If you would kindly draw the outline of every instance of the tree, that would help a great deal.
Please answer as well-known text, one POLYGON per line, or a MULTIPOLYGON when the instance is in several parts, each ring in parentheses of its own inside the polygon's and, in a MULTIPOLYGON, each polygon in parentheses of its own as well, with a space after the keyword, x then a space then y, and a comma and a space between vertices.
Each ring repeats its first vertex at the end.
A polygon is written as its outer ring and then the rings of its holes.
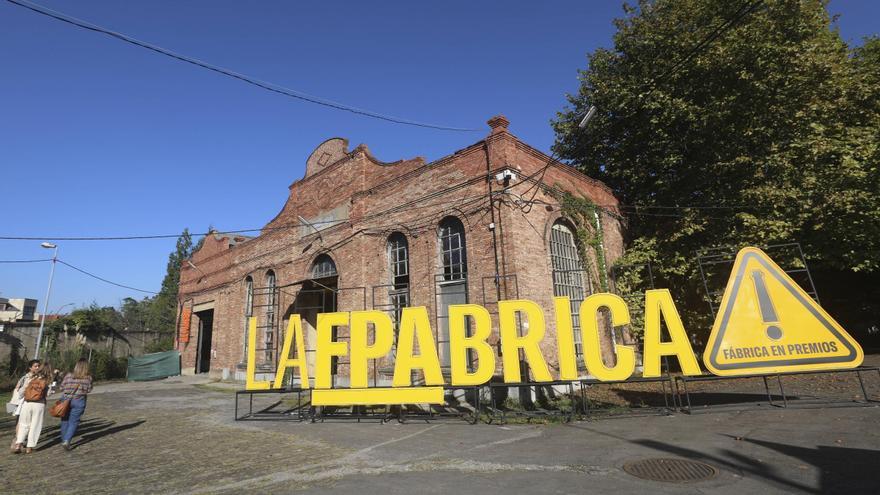
POLYGON ((214 225, 210 223, 206 231, 207 233, 200 238, 190 252, 195 252, 200 250, 208 236, 215 231, 214 225))
POLYGON ((145 297, 139 301, 132 298, 127 298, 123 299, 121 310, 122 317, 124 321, 124 331, 134 331, 138 332, 148 330, 147 320, 149 316, 150 308, 153 303, 153 298, 145 297))
POLYGON ((642 0, 635 6, 624 6, 625 17, 617 20, 613 48, 597 50, 588 56, 589 68, 580 72, 581 88, 553 123, 557 134, 556 153, 610 186, 623 203, 629 222, 629 257, 651 257, 664 278, 680 294, 692 322, 706 329, 704 298, 694 258, 697 250, 719 246, 763 245, 799 241, 815 266, 838 273, 880 273, 880 177, 877 164, 880 157, 880 59, 877 38, 866 41, 861 48, 851 49, 841 40, 821 0, 766 0, 732 24, 731 28, 683 62, 685 56, 717 27, 747 10, 746 3, 715 0, 642 0), (585 131, 576 126, 591 104, 599 110, 585 131))
POLYGON ((181 264, 192 255, 192 239, 188 229, 184 229, 175 246, 175 250, 170 253, 164 278, 159 293, 152 299, 146 320, 147 328, 163 333, 174 333, 177 313, 177 298, 181 264))

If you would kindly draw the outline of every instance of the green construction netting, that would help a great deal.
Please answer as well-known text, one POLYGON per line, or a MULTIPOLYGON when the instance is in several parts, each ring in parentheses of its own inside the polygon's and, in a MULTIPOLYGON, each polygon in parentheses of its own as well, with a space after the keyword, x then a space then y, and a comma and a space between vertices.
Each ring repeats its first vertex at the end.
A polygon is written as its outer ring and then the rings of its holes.
POLYGON ((128 381, 143 381, 160 379, 172 376, 180 375, 180 355, 179 351, 174 350, 170 351, 148 354, 138 357, 130 357, 128 361, 128 381))

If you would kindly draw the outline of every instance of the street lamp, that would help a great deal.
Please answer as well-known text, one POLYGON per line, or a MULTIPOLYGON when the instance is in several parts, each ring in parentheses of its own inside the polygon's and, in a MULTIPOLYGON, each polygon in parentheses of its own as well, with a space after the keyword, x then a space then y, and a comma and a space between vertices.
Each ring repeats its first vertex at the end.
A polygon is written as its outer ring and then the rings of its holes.
POLYGON ((57 260, 58 246, 48 242, 41 243, 41 247, 49 249, 54 249, 50 274, 46 297, 44 305, 44 310, 41 316, 41 321, 35 348, 34 359, 38 359, 42 340, 46 315, 48 311, 49 300, 50 296, 55 267, 57 260))
POLYGON ((70 302, 72 303, 68 303, 61 306, 52 312, 51 314, 55 315, 59 315, 61 310, 66 307, 69 306, 75 305, 77 303, 70 302))
POLYGON ((578 125, 579 129, 584 129, 589 121, 596 115, 597 109, 595 105, 591 105, 591 106, 578 125))

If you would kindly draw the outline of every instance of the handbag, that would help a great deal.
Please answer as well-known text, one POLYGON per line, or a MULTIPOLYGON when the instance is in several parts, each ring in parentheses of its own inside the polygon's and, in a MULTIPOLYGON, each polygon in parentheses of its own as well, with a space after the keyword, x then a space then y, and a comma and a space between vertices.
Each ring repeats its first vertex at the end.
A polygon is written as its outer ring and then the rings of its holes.
POLYGON ((22 401, 21 398, 17 392, 17 388, 13 393, 11 398, 6 404, 6 414, 15 414, 22 401))
POLYGON ((26 402, 37 402, 41 401, 45 398, 48 385, 46 381, 38 378, 33 378, 28 384, 24 391, 23 397, 26 402))
MULTIPOLYGON (((53 406, 49 410, 50 415, 54 417, 61 418, 67 415, 70 408, 70 402, 72 397, 65 399, 61 399, 57 400, 53 406)), ((79 387, 78 384, 74 391, 71 395, 75 394, 79 387)))

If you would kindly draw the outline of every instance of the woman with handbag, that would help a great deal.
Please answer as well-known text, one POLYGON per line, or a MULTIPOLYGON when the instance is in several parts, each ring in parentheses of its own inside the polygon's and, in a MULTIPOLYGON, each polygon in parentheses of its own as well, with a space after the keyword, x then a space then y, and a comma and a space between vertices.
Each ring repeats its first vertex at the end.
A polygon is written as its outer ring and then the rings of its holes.
POLYGON ((37 445, 42 428, 46 402, 46 396, 51 379, 51 369, 43 363, 35 372, 31 372, 32 376, 27 381, 21 394, 23 401, 20 412, 17 430, 17 437, 14 452, 19 452, 26 441, 26 453, 32 453, 33 448, 37 445))
MULTIPOLYGON (((22 397, 26 384, 29 382, 40 368, 40 361, 35 359, 28 362, 27 367, 27 371, 25 375, 21 377, 13 391, 9 404, 13 406, 14 408, 10 413, 17 417, 20 415, 22 405, 24 401, 22 397)), ((18 428, 21 422, 17 420, 16 429, 11 445, 12 453, 21 453, 21 445, 18 444, 18 428)), ((9 409, 10 405, 7 405, 7 409, 9 409)))
POLYGON ((87 395, 92 391, 92 378, 89 372, 89 361, 81 357, 74 367, 73 371, 65 376, 61 384, 62 398, 60 402, 65 400, 69 401, 69 408, 61 419, 61 435, 62 445, 67 451, 72 450, 70 443, 79 425, 80 419, 85 410, 87 395))

